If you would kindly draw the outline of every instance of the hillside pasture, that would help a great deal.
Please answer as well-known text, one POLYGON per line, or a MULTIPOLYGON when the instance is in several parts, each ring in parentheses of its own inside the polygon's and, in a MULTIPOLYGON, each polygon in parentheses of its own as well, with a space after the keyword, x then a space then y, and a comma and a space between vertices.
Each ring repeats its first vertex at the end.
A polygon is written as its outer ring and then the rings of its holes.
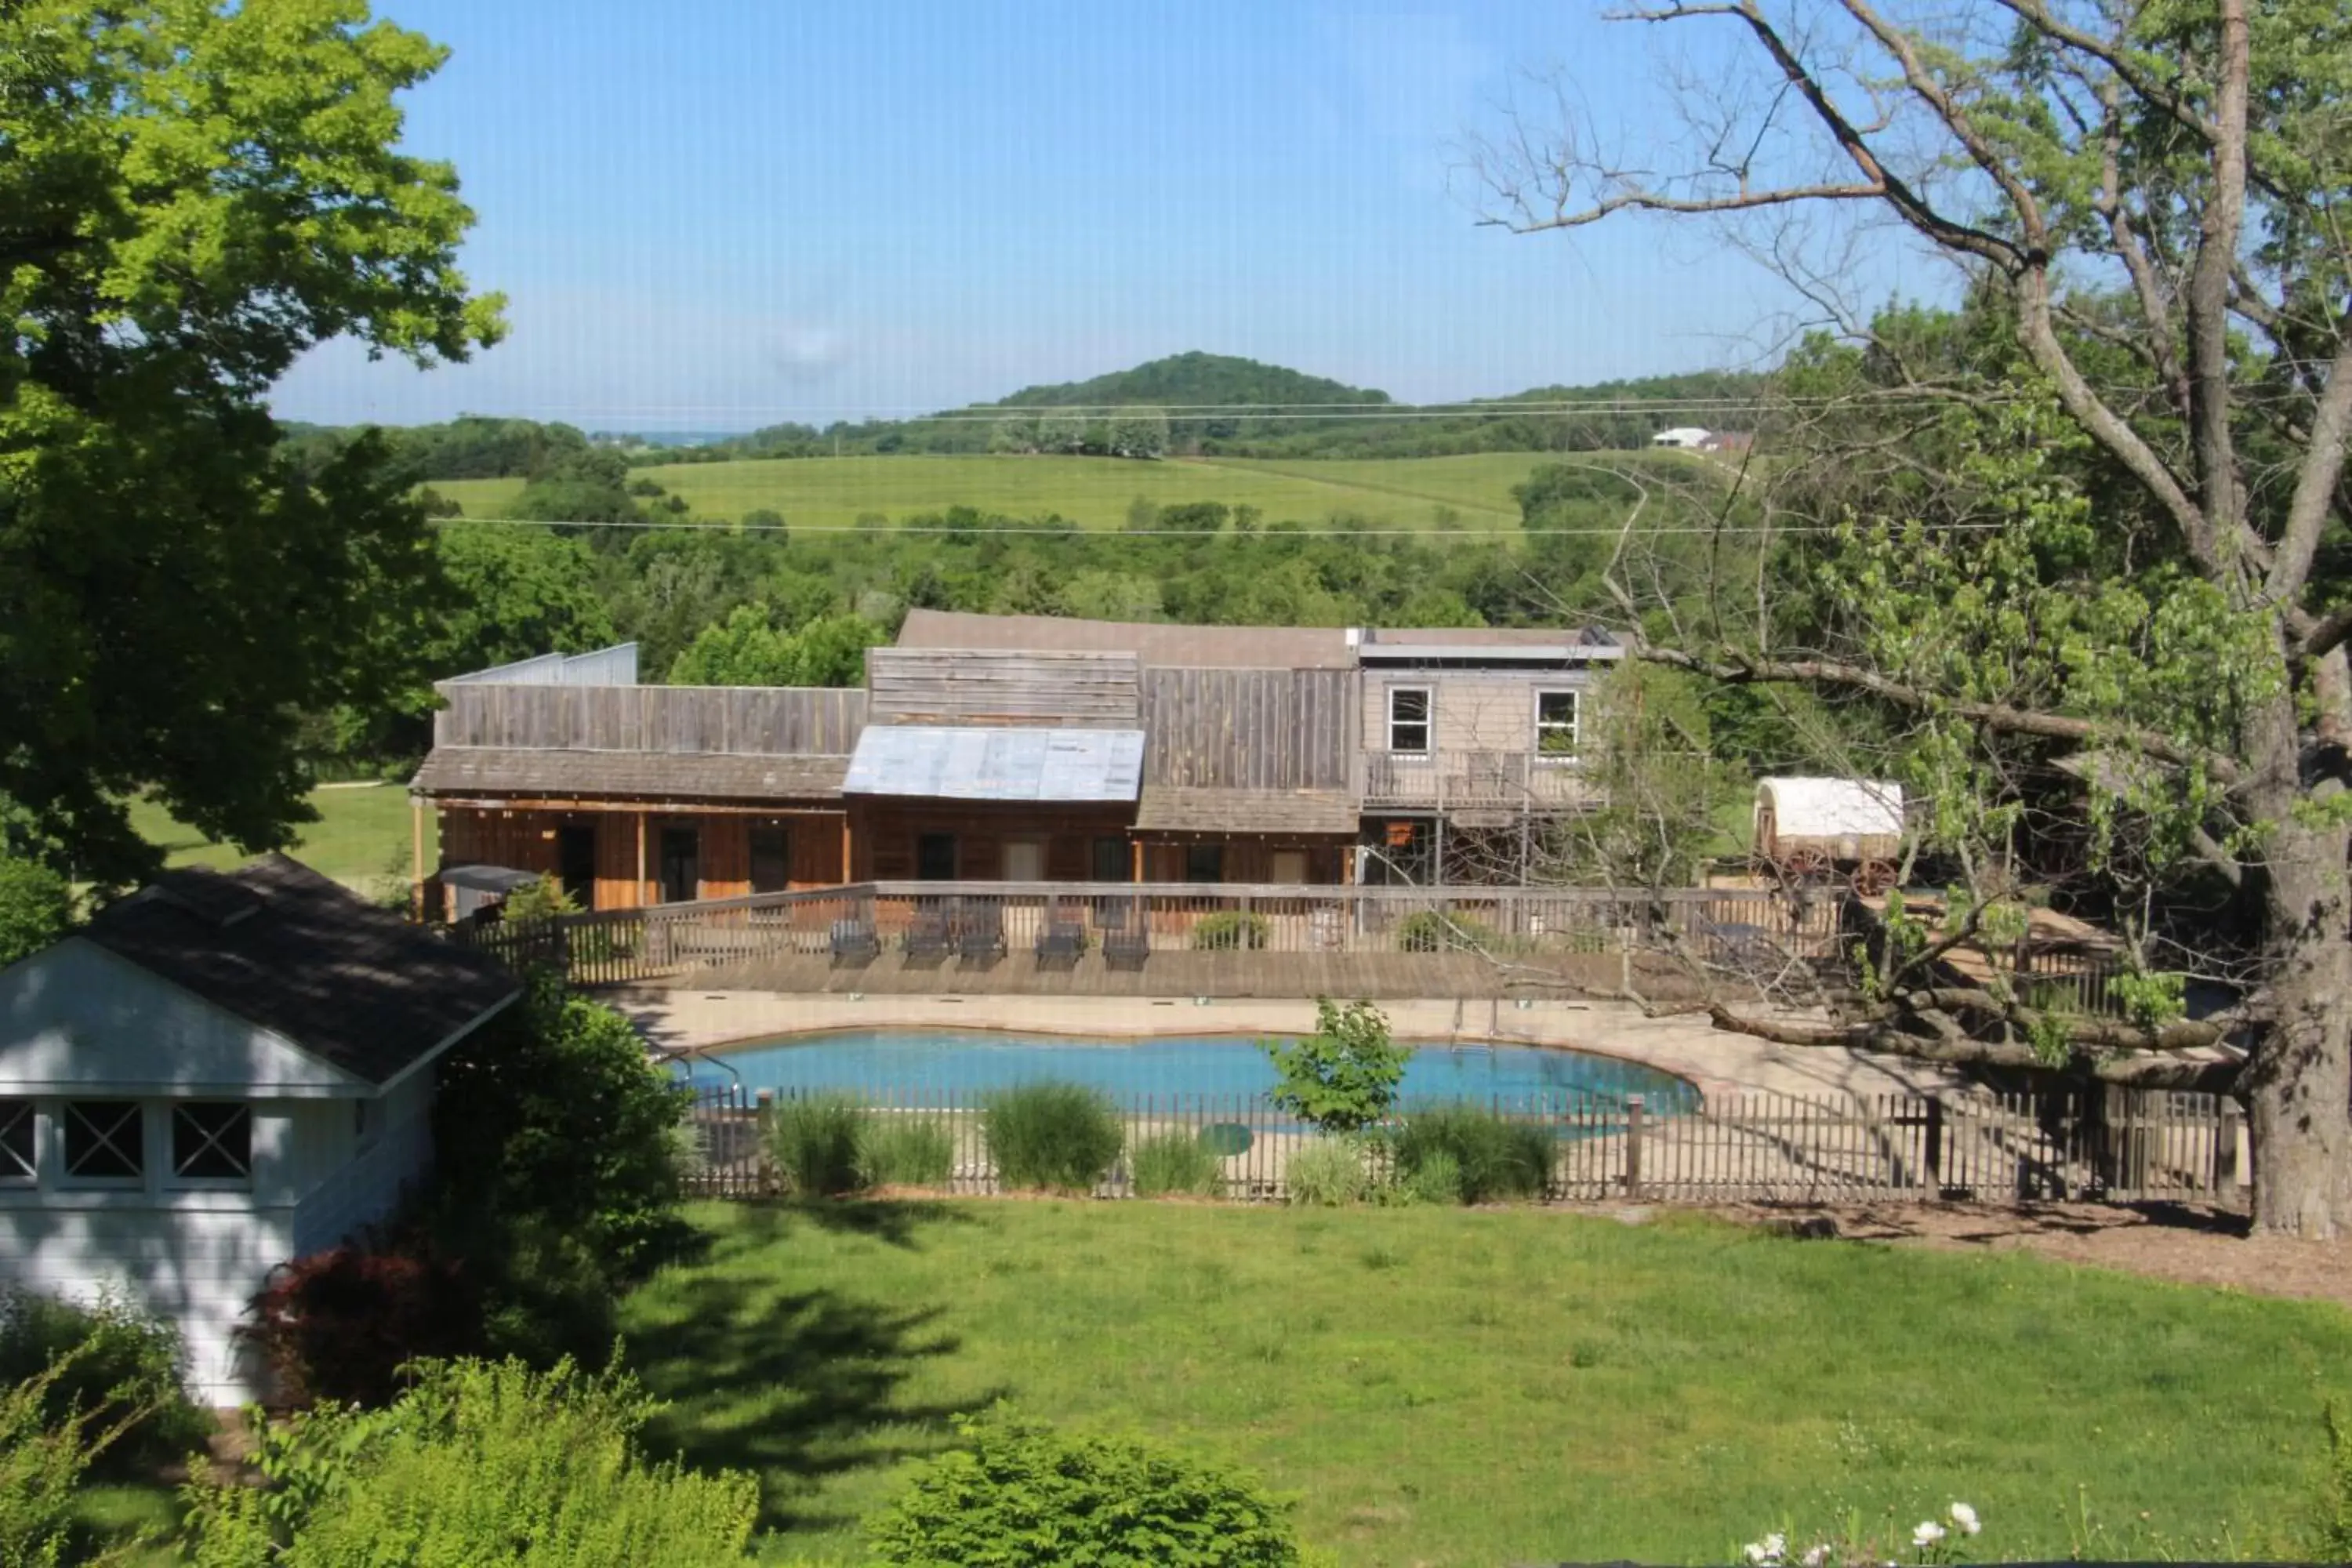
MULTIPOLYGON (((901 523, 910 516, 963 505, 989 513, 1027 519, 1056 514, 1087 529, 1123 528, 1138 498, 1160 507, 1210 501, 1256 508, 1264 521, 1319 524, 1337 515, 1369 527, 1433 529, 1448 511, 1467 530, 1517 529, 1520 515, 1511 489, 1545 461, 1654 460, 1652 455, 1509 453, 1387 460, 1174 459, 1150 462, 1071 457, 865 457, 662 465, 635 470, 687 501, 697 518, 739 520, 752 510, 774 510, 794 526, 845 528, 873 513, 901 523)), ((431 487, 475 517, 501 516, 521 492, 523 480, 505 479, 436 481, 431 487)))

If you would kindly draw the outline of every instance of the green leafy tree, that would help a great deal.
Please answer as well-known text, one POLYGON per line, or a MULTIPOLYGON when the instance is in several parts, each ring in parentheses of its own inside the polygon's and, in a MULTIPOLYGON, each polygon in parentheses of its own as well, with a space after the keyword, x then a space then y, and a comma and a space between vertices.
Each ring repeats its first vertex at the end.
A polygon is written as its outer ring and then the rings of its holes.
MULTIPOLYGON (((1756 4, 1665 6, 1656 16, 1677 28, 1723 28, 1735 79, 1688 105, 1706 147, 1762 148, 1760 157, 1693 165, 1603 158, 1574 135, 1521 128, 1489 162, 1499 219, 1525 229, 1569 229, 1624 215, 1770 216, 1775 247, 1850 338, 1853 374, 1879 395, 1843 405, 1845 443, 1795 453, 1794 479, 1819 486, 1850 456, 1869 483, 1839 495, 1846 534, 1790 555, 1787 614, 1643 629, 1635 656, 1734 682, 1805 685, 1874 716, 1894 758, 1927 796, 1927 834, 1971 864, 2025 827, 2029 780, 2059 789, 2093 834, 2088 863, 2117 908, 2187 908, 2221 888, 2251 934, 2248 1004, 2234 1019, 2079 1020, 2040 1014, 2000 987, 1886 986, 1835 1037, 1998 1064, 2055 1063, 2110 1081, 2231 1089, 2249 1107, 2256 1227, 2327 1238, 2352 1227, 2352 621, 2339 542, 2352 520, 2345 467, 2352 415, 2352 232, 2325 218, 2352 188, 2343 105, 2352 84, 2352 15, 2332 0, 2108 6, 2008 0, 2001 33, 1897 19, 1860 0, 1794 11, 1756 4), (1972 290, 1959 330, 1925 358, 1915 313, 1863 311, 1838 296, 1834 256, 1781 247, 1810 234, 1843 240, 1859 213, 1894 221, 1962 268, 1972 290), (1909 405, 1892 463, 1873 458, 1871 419, 1909 405), (2191 1055, 2238 1025, 2252 1047, 2244 1061, 2191 1055), (1847 85, 1860 80, 1880 96, 1862 115, 1847 85)), ((2014 892, 1996 875, 1962 889, 1961 925, 2014 892)), ((2216 924, 2182 950, 2189 957, 2230 933, 2216 924)))
POLYGON ((444 53, 421 36, 370 20, 355 0, 284 0, 233 6, 181 0, 25 0, 0 12, 0 307, 13 325, 0 355, 0 788, 86 876, 120 883, 152 869, 157 854, 131 830, 123 800, 147 784, 192 828, 251 847, 283 846, 305 814, 295 749, 301 713, 378 703, 401 688, 413 650, 406 634, 432 601, 432 539, 381 437, 362 435, 309 472, 280 450, 266 393, 310 347, 342 335, 424 364, 460 358, 500 335, 499 300, 471 294, 454 258, 471 220, 450 168, 400 151, 399 94, 434 73, 444 53))
POLYGON ((1316 1033, 1293 1042, 1268 1041, 1262 1043, 1280 1079, 1270 1098, 1276 1106, 1293 1112, 1328 1132, 1352 1133, 1376 1123, 1392 1106, 1412 1051, 1393 1043, 1386 1016, 1366 1001, 1340 1005, 1320 999, 1316 1033))
POLYGON ((75 912, 71 889, 64 876, 41 862, 0 852, 0 967, 16 962, 54 944, 71 930, 75 912))

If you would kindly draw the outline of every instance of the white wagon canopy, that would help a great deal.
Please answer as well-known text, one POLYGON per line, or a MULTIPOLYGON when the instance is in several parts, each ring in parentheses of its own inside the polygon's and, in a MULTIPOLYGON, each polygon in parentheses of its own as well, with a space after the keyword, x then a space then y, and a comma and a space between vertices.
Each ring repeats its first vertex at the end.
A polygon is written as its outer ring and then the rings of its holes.
POLYGON ((1818 777, 1790 777, 1759 780, 1755 801, 1755 853, 1762 859, 1778 862, 1801 856, 1837 861, 1891 860, 1898 857, 1905 821, 1904 795, 1900 784, 1888 782, 1818 777))

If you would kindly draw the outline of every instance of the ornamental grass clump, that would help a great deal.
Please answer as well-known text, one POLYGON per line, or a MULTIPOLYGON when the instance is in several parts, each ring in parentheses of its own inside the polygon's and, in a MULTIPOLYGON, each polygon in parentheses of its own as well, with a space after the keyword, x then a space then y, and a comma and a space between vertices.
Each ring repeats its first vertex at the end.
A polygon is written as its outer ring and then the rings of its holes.
POLYGON ((1222 1161, 1197 1136, 1172 1129, 1139 1140, 1129 1153, 1129 1166, 1136 1195, 1149 1198, 1172 1195, 1221 1196, 1223 1189, 1222 1161))
POLYGON ((1439 1181, 1449 1161, 1455 1197, 1464 1204, 1542 1197, 1549 1187, 1556 1145, 1549 1130, 1536 1123, 1509 1121, 1470 1106, 1434 1106, 1411 1113, 1393 1137, 1393 1153, 1400 1178, 1410 1187, 1418 1180, 1439 1181))
POLYGON ((1293 1205, 1317 1207, 1349 1206, 1369 1202, 1376 1187, 1364 1142, 1351 1134, 1311 1139, 1292 1149, 1285 1163, 1284 1188, 1286 1201, 1293 1205))
POLYGON ((772 1110, 768 1131, 772 1160, 787 1190, 797 1198, 838 1197, 859 1191, 867 1184, 860 1146, 866 1124, 866 1110, 856 1099, 843 1094, 826 1094, 782 1101, 772 1110))
POLYGON ((935 1117, 870 1110, 862 1125, 858 1145, 858 1166, 863 1184, 867 1186, 945 1187, 951 1180, 956 1161, 952 1129, 935 1117))
POLYGON ((1124 1128, 1112 1105, 1099 1093, 1078 1084, 1046 1080, 1018 1086, 990 1096, 983 1110, 983 1131, 1003 1188, 1087 1193, 1111 1171, 1125 1144, 1124 1128))

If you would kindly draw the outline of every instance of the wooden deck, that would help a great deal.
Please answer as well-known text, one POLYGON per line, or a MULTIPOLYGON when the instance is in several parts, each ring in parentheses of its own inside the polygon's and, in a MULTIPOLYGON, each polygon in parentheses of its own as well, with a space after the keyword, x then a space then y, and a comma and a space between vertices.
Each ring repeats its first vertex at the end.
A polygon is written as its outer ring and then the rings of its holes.
MULTIPOLYGON (((1021 952, 987 964, 910 960, 893 951, 866 963, 841 963, 818 954, 776 954, 705 964, 666 979, 640 983, 657 988, 884 994, 1067 995, 1117 997, 1335 998, 1384 1000, 1618 994, 1626 976, 1617 955, 1563 956, 1548 962, 1541 972, 1505 968, 1477 955, 1456 953, 1336 953, 1154 952, 1139 968, 1108 966, 1098 953, 1046 964, 1021 952)), ((1678 975, 1663 963, 1634 957, 1637 980, 1653 997, 1675 997, 1678 975)))

